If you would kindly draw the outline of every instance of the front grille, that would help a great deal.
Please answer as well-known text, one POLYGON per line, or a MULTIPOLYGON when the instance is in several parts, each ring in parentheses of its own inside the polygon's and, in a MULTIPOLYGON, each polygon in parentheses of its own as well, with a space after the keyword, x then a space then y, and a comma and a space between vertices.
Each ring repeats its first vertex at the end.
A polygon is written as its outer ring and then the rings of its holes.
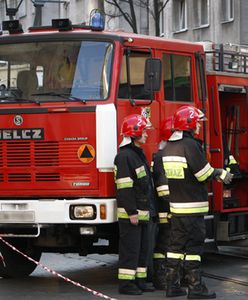
POLYGON ((50 181, 60 181, 60 174, 58 173, 36 173, 36 180, 37 182, 50 181))
POLYGON ((8 176, 8 182, 31 182, 31 174, 29 173, 9 173, 8 176))
POLYGON ((63 176, 58 172, 53 169, 59 167, 65 168, 67 167, 82 166, 82 165, 77 156, 78 149, 83 143, 79 141, 58 142, 36 141, 10 141, 6 142, 0 142, 0 167, 5 171, 0 173, 0 182, 41 182, 60 181, 63 176), (51 167, 51 172, 49 172, 49 167, 51 167))
POLYGON ((59 143, 57 142, 46 142, 40 143, 42 142, 38 142, 34 144, 34 155, 35 165, 38 166, 58 166, 59 164, 59 143))

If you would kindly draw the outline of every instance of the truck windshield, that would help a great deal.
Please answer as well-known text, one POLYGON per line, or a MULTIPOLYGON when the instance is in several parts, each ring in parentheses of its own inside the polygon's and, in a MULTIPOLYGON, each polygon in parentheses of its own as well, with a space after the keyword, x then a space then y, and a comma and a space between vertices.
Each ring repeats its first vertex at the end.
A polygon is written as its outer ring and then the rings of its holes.
POLYGON ((55 42, 41 42, 10 44, 2 44, 0 48, 0 102, 23 101, 49 102, 58 101, 75 101, 80 100, 84 101, 91 100, 102 100, 107 99, 110 88, 111 71, 113 51, 113 44, 107 42, 91 41, 57 41, 55 42))

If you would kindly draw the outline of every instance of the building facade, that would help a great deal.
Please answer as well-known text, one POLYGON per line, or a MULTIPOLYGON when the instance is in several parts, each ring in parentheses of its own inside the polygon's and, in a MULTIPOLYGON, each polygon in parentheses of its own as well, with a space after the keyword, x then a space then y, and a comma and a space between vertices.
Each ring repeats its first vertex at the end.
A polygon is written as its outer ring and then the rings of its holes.
POLYGON ((218 43, 248 44, 248 21, 247 17, 248 9, 248 1, 244 0, 170 0, 161 17, 165 20, 165 26, 161 29, 161 33, 167 37, 189 40, 190 41, 210 41, 218 43))

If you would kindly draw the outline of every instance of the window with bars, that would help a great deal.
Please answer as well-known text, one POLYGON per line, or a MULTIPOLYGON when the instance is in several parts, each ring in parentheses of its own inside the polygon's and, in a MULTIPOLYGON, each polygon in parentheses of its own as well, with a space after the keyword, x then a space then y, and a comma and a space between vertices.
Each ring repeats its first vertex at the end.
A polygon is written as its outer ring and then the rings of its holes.
POLYGON ((193 9, 194 27, 196 28, 200 28, 209 26, 209 0, 193 0, 193 9))
POLYGON ((186 0, 174 0, 173 3, 173 28, 175 32, 185 31, 187 28, 187 5, 186 0))

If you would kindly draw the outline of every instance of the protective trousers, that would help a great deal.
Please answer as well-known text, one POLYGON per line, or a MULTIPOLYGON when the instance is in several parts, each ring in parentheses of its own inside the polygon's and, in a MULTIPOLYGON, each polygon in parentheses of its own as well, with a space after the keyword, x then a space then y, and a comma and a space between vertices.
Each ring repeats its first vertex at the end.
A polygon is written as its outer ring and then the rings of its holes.
POLYGON ((166 259, 168 247, 169 238, 170 230, 170 223, 159 223, 158 226, 158 230, 153 256, 153 283, 156 289, 164 290, 166 286, 166 277, 165 279, 166 273, 166 259))
POLYGON ((127 285, 131 281, 133 281, 137 278, 146 278, 147 276, 148 248, 149 243, 148 238, 149 238, 148 231, 148 224, 140 222, 137 226, 133 225, 127 220, 119 220, 119 264, 118 275, 119 283, 120 287, 127 285))
POLYGON ((157 235, 156 240, 153 257, 155 258, 153 259, 164 259, 166 258, 166 254, 168 250, 169 237, 170 233, 170 223, 159 223, 158 226, 158 231, 157 235))
POLYGON ((178 268, 178 265, 183 262, 184 268, 186 272, 193 269, 199 269, 201 264, 201 255, 203 250, 205 237, 206 233, 205 221, 203 216, 196 216, 192 215, 186 216, 181 216, 173 215, 171 221, 171 225, 170 240, 167 255, 167 261, 168 267, 173 268, 178 268))

